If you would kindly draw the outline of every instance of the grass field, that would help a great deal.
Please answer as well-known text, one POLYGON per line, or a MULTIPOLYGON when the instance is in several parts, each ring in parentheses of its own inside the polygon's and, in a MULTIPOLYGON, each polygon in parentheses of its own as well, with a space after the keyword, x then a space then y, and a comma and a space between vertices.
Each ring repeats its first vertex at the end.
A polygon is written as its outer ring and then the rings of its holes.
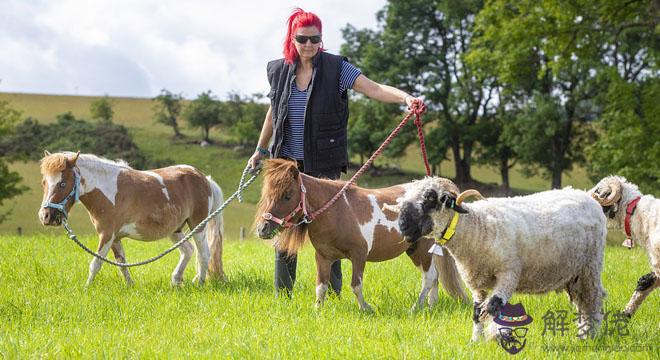
MULTIPOLYGON (((37 162, 13 163, 10 168, 20 173, 30 191, 5 203, 0 211, 13 210, 9 218, 0 228, 0 358, 91 358, 179 358, 184 357, 289 358, 506 358, 510 356, 495 343, 470 343, 472 305, 458 303, 442 293, 437 308, 416 313, 408 311, 421 285, 418 272, 405 256, 390 262, 367 265, 364 295, 376 310, 373 314, 361 314, 346 283, 343 297, 330 300, 322 310, 313 309, 315 268, 311 246, 307 246, 300 256, 294 300, 274 299, 272 281, 273 249, 249 234, 248 241, 237 242, 240 227, 249 229, 261 187, 259 179, 245 194, 246 203, 233 202, 224 213, 226 233, 225 266, 230 281, 199 287, 190 284, 195 268, 191 262, 186 273, 187 285, 181 289, 170 288, 169 278, 179 256, 172 254, 153 264, 131 270, 137 285, 127 289, 117 270, 105 265, 91 289, 83 288, 90 258, 66 238, 62 229, 41 227, 36 216, 42 196, 37 162), (24 235, 13 235, 20 226, 24 235)), ((511 302, 522 302, 535 321, 530 325, 524 357, 536 358, 559 357, 658 358, 660 354, 660 298, 657 292, 649 297, 629 326, 630 336, 604 336, 596 340, 580 341, 573 338, 577 330, 574 323, 564 337, 543 335, 543 315, 550 310, 572 310, 565 295, 517 296, 511 302), (549 350, 543 346, 567 346, 571 351, 549 350), (580 346, 597 346, 598 350, 578 351, 580 346), (619 346, 619 352, 608 351, 604 346, 619 346)), ((193 144, 172 143, 170 129, 152 122, 150 99, 115 98, 115 121, 128 127, 140 148, 150 155, 193 165, 215 178, 227 197, 236 190, 247 156, 226 147, 215 146, 203 148, 193 144)), ((648 272, 648 260, 642 249, 627 250, 612 246, 607 248, 604 280, 609 296, 606 301, 607 310, 619 310, 625 305, 639 277, 648 272)), ((87 117, 89 104, 95 98, 0 93, 0 99, 45 123, 52 121, 59 112, 72 111, 76 116, 87 117)), ((358 184, 373 187, 408 181, 422 175, 423 165, 414 145, 405 158, 391 161, 405 172, 397 177, 363 177, 358 184)), ((125 241, 128 261, 137 261, 156 255, 171 244, 166 241, 147 243, 125 241)), ((84 209, 78 203, 71 214, 70 224, 90 247, 97 247, 94 231, 84 209)), ((514 169, 511 174, 511 184, 519 193, 548 189, 549 181, 536 177, 527 179, 514 169)), ((564 176, 564 184, 584 189, 592 185, 581 168, 564 176)), ((473 176, 483 183, 499 183, 499 174, 492 168, 474 167, 473 176)), ((454 176, 451 161, 441 164, 442 176, 454 176)), ((621 232, 610 232, 609 242, 617 245, 622 239, 621 232)), ((344 278, 350 278, 350 263, 344 261, 344 278)), ((184 127, 184 133, 191 138, 200 135, 184 127)), ((224 136, 217 129, 211 133, 216 140, 224 136)))
MULTIPOLYGON (((312 247, 306 246, 300 256, 295 294, 293 300, 275 299, 272 286, 272 249, 261 241, 229 242, 225 248, 225 266, 229 282, 208 284, 202 288, 190 284, 195 265, 187 267, 185 288, 174 289, 169 286, 169 277, 178 256, 170 256, 153 264, 131 270, 136 286, 127 289, 117 269, 104 265, 91 288, 83 288, 90 258, 65 238, 39 235, 27 237, 0 236, 0 357, 9 359, 42 357, 51 358, 181 358, 185 357, 254 358, 408 358, 419 359, 442 358, 511 358, 497 343, 470 343, 472 305, 457 302, 441 291, 439 304, 435 308, 415 313, 408 311, 420 287, 419 273, 405 256, 383 263, 369 263, 365 273, 365 298, 376 308, 373 314, 360 313, 348 284, 344 284, 342 297, 330 299, 321 310, 314 309, 314 271, 312 247)), ((542 296, 515 296, 511 303, 522 302, 534 321, 529 327, 523 358, 574 357, 631 358, 658 358, 660 354, 660 297, 657 292, 651 295, 626 327, 630 335, 611 334, 594 340, 576 341, 577 326, 570 322, 565 336, 545 334, 543 316, 549 311, 565 310, 574 313, 565 294, 550 294, 542 296), (569 351, 549 350, 543 346, 569 347, 596 346, 598 350, 569 351), (618 347, 618 352, 609 351, 605 346, 618 347)), ((609 295, 605 302, 608 310, 619 310, 625 305, 638 277, 649 270, 644 250, 607 247, 604 283, 609 295)), ((166 242, 146 244, 130 240, 126 245, 128 260, 147 257, 165 248, 166 242)), ((350 278, 350 263, 344 261, 344 279, 350 278)), ((85 242, 91 245, 96 239, 86 237, 85 242)))

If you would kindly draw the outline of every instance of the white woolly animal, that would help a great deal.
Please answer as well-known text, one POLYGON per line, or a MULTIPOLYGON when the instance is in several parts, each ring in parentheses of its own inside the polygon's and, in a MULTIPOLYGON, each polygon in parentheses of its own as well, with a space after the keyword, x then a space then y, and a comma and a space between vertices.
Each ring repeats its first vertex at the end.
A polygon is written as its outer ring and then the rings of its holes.
POLYGON ((630 233, 633 243, 644 246, 648 252, 651 264, 652 272, 640 277, 636 288, 624 311, 630 318, 644 300, 652 291, 660 286, 660 199, 656 199, 651 195, 644 195, 639 191, 637 186, 627 181, 624 177, 616 176, 609 176, 604 178, 593 188, 589 192, 601 205, 604 211, 609 218, 608 223, 609 227, 623 229, 628 205, 636 198, 640 198, 634 211, 630 218, 630 233))
POLYGON ((581 315, 578 324, 581 338, 593 334, 602 321, 601 306, 605 292, 601 283, 606 231, 606 220, 600 206, 585 192, 568 188, 543 192, 527 196, 508 198, 491 198, 461 205, 434 176, 415 182, 418 190, 408 192, 409 196, 401 203, 399 222, 402 233, 412 241, 414 236, 434 231, 440 238, 456 212, 467 212, 459 216, 454 236, 444 245, 456 260, 459 271, 472 293, 474 301, 473 331, 472 340, 479 340, 483 334, 483 322, 491 316, 499 316, 501 309, 511 298, 514 293, 544 293, 554 290, 565 290, 581 315), (488 298, 488 290, 493 291, 488 298))

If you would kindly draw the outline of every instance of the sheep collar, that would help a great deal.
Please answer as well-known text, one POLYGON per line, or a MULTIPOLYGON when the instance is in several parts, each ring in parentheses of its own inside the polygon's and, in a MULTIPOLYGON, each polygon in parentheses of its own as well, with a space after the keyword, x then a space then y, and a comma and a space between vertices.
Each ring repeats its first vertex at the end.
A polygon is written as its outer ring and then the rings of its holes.
POLYGON ((454 215, 450 223, 447 228, 443 231, 441 238, 436 240, 436 242, 440 245, 444 245, 449 241, 450 241, 456 231, 456 227, 459 219, 459 215, 458 212, 454 212, 454 215))
POLYGON ((623 246, 630 248, 634 247, 634 240, 632 239, 630 223, 631 218, 641 197, 637 197, 628 204, 626 210, 626 214, 624 223, 624 227, 626 236, 626 240, 624 241, 623 246))

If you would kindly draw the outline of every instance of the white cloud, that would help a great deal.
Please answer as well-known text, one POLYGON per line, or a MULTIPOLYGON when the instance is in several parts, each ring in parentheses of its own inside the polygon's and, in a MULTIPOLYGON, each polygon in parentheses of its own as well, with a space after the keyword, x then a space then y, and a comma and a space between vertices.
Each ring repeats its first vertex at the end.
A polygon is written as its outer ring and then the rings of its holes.
POLYGON ((3 0, 0 16, 0 91, 75 94, 152 97, 164 88, 190 98, 208 89, 222 97, 231 90, 246 94, 266 91, 268 86, 264 67, 269 60, 280 57, 286 19, 294 7, 299 6, 320 16, 324 27, 324 46, 331 52, 338 53, 342 41, 340 30, 349 22, 359 28, 376 26, 375 13, 385 5, 385 0, 342 1, 173 1, 83 0, 37 1, 3 0))

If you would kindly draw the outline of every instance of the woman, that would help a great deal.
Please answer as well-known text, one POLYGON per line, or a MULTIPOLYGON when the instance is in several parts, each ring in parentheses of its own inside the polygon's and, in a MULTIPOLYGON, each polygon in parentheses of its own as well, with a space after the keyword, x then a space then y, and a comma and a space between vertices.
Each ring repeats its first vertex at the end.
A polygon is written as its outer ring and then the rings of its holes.
MULTIPOLYGON (((351 88, 373 99, 387 103, 401 103, 411 107, 415 103, 423 107, 421 100, 393 87, 377 83, 369 79, 343 57, 326 53, 322 47, 322 24, 317 15, 298 8, 289 16, 287 33, 284 43, 284 58, 269 62, 267 66, 268 79, 271 86, 269 96, 271 104, 266 116, 255 152, 248 161, 251 168, 257 168, 261 159, 270 156, 276 158, 289 158, 297 161, 299 169, 304 173, 312 176, 339 179, 341 171, 345 172, 348 164, 347 139, 348 107, 347 90, 351 88)), ((275 286, 277 291, 284 290, 290 295, 295 280, 297 260, 295 256, 287 256, 286 252, 276 251, 275 264, 275 286)), ((331 287, 338 296, 341 290, 341 269, 339 260, 333 264, 331 274, 331 287)))

